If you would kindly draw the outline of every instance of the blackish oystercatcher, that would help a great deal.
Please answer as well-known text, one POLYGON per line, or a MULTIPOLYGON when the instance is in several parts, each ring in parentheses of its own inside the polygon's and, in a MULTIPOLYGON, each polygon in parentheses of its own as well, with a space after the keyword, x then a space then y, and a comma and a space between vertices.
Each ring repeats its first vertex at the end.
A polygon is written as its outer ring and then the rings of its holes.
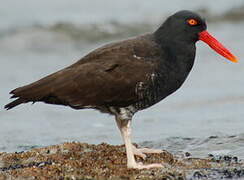
POLYGON ((126 147, 127 161, 128 168, 136 168, 140 169, 145 168, 162 167, 162 164, 154 164, 144 165, 135 161, 134 154, 145 158, 145 153, 158 153, 162 152, 161 150, 139 149, 134 146, 131 141, 131 122, 134 114, 157 103, 180 88, 191 70, 194 63, 196 49, 195 44, 198 40, 202 40, 218 53, 233 62, 237 62, 236 58, 222 45, 206 31, 206 24, 204 19, 194 12, 184 10, 180 11, 169 17, 166 20, 155 32, 139 36, 126 40, 109 44, 99 48, 93 51, 72 65, 26 86, 20 87, 10 92, 13 98, 18 98, 4 107, 10 109, 22 103, 42 101, 46 103, 69 106, 75 109, 81 109, 90 108, 114 115, 126 147))

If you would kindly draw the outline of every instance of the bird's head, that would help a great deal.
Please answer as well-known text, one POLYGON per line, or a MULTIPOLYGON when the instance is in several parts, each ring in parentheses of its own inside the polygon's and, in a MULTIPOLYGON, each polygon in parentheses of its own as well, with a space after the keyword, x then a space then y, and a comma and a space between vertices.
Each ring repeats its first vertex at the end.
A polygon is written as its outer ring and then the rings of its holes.
POLYGON ((196 13, 190 11, 184 10, 176 13, 166 19, 166 20, 161 26, 154 34, 155 34, 157 39, 163 43, 171 42, 180 43, 190 44, 194 44, 199 40, 200 40, 206 43, 215 51, 229 60, 233 62, 237 62, 237 60, 235 56, 231 54, 229 50, 228 50, 219 42, 212 36, 208 33, 207 28, 207 26, 205 20, 201 16, 196 13))

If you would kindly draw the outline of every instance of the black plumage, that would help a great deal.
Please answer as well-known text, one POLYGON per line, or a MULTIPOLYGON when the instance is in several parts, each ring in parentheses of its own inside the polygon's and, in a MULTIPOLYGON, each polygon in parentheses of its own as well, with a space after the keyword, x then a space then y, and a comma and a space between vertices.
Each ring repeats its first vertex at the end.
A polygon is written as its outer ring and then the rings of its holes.
POLYGON ((75 109, 91 108, 115 115, 118 126, 122 134, 126 147, 128 162, 128 167, 135 168, 142 168, 159 167, 162 165, 156 164, 147 166, 136 163, 134 158, 133 147, 130 140, 130 122, 134 114, 138 111, 149 107, 158 102, 177 90, 184 82, 192 68, 194 62, 196 49, 195 44, 199 39, 199 33, 206 30, 206 25, 205 20, 195 13, 188 11, 181 11, 169 17, 155 32, 143 35, 126 40, 109 44, 95 50, 84 57, 74 64, 33 83, 16 89, 11 92, 13 98, 18 98, 4 107, 10 109, 20 104, 30 102, 43 102, 51 104, 65 105, 75 109))

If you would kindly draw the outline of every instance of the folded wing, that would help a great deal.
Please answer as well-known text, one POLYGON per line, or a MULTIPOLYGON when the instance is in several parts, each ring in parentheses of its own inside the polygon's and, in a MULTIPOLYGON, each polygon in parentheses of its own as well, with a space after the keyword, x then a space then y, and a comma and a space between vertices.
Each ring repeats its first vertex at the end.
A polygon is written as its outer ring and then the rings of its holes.
POLYGON ((142 82, 146 82, 150 73, 152 73, 155 64, 150 60, 146 60, 146 58, 152 58, 150 48, 144 44, 143 39, 136 44, 130 44, 135 41, 126 40, 127 43, 118 43, 105 46, 94 51, 86 56, 76 63, 66 68, 28 85, 15 89, 9 93, 13 94, 12 98, 18 98, 5 106, 6 109, 10 109, 22 103, 42 101, 43 102, 51 104, 55 104, 66 105, 76 109, 87 107, 108 106, 127 106, 136 102, 138 97, 135 92, 137 83, 142 82), (143 54, 135 50, 144 48, 143 54), (145 56, 140 58, 137 54, 145 56))

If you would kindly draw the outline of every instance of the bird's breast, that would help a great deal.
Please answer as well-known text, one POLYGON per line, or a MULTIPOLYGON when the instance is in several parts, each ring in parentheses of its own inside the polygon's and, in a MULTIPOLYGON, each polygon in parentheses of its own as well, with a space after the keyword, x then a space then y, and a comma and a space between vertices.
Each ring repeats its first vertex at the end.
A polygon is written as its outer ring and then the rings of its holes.
POLYGON ((180 88, 186 79, 189 73, 192 68, 194 60, 194 57, 192 57, 192 61, 187 63, 182 62, 178 63, 173 64, 175 65, 165 63, 165 64, 159 66, 155 71, 150 74, 147 75, 147 80, 144 82, 138 82, 135 91, 138 98, 138 102, 136 103, 136 107, 139 109, 144 109, 153 105, 157 103, 180 88))

